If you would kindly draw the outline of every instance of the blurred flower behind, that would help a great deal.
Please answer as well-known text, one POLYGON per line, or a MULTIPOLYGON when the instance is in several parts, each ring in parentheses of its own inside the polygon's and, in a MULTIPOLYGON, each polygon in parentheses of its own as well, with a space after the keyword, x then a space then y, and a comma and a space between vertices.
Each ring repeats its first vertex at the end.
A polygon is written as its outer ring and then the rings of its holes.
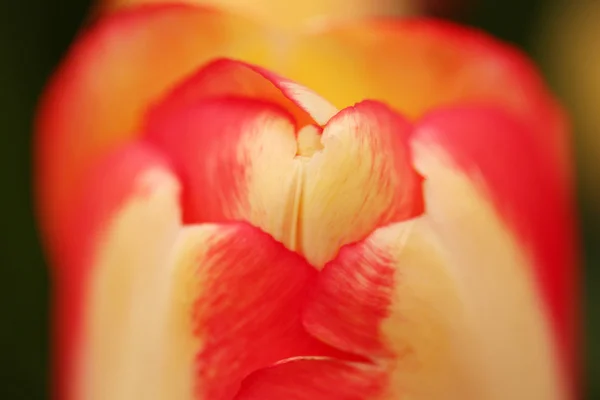
POLYGON ((564 113, 529 60, 517 50, 478 31, 436 20, 369 19, 358 16, 390 12, 389 3, 356 2, 339 14, 338 2, 299 3, 290 12, 236 2, 221 8, 199 7, 195 1, 173 4, 139 1, 113 5, 82 33, 49 84, 41 103, 37 124, 36 161, 40 222, 53 271, 55 304, 55 384, 61 400, 196 399, 205 400, 326 399, 396 400, 401 398, 502 400, 573 399, 577 370, 575 255, 568 128, 564 113), (330 15, 308 30, 301 22, 320 15, 330 15))

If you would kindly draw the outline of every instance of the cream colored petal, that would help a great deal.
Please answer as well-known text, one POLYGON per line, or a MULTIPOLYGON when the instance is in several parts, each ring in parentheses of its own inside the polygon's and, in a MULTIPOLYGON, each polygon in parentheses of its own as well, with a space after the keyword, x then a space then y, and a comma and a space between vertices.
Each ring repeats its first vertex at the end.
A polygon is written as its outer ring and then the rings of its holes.
POLYGON ((165 399, 150 382, 161 382, 163 371, 161 365, 161 328, 165 323, 166 290, 171 273, 166 267, 180 227, 180 211, 178 201, 179 187, 174 178, 161 169, 144 171, 136 180, 137 191, 112 218, 100 236, 89 279, 90 284, 84 313, 85 317, 78 371, 82 373, 82 379, 72 378, 78 385, 75 398, 88 400, 165 399))
POLYGON ((421 179, 415 172, 411 164, 411 157, 407 142, 412 126, 381 103, 367 101, 344 110, 330 121, 323 131, 321 138, 323 150, 306 159, 302 173, 302 190, 298 215, 298 239, 297 248, 314 266, 321 267, 335 256, 341 246, 363 239, 378 226, 408 218, 421 212, 421 179))
MULTIPOLYGON (((423 238, 428 244, 420 253, 437 253, 445 274, 453 286, 454 296, 431 297, 429 305, 431 311, 438 312, 438 321, 444 325, 453 350, 458 369, 474 388, 474 398, 495 400, 508 399, 567 399, 558 367, 558 360, 551 327, 533 274, 532 259, 527 250, 497 213, 480 182, 476 181, 476 176, 469 177, 455 167, 441 150, 437 150, 434 144, 420 143, 415 151, 416 167, 426 178, 425 191, 426 213, 422 220, 423 238)), ((418 321, 420 316, 403 301, 403 291, 399 289, 397 296, 399 315, 410 311, 418 321)), ((417 292, 417 301, 424 292, 419 285, 429 285, 424 281, 416 281, 416 289, 408 282, 405 289, 417 292)), ((387 332, 402 331, 401 326, 390 321, 387 332)), ((399 281, 406 279, 399 269, 399 281)), ((448 364, 448 373, 455 370, 448 364)))

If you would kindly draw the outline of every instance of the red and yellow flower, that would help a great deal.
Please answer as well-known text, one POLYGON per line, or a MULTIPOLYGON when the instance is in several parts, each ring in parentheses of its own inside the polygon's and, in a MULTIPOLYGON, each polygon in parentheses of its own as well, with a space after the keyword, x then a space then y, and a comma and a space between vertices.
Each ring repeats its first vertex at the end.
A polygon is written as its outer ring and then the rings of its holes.
POLYGON ((435 20, 364 20, 282 32, 229 12, 182 4, 130 7, 110 14, 82 33, 47 89, 39 114, 37 150, 38 192, 42 227, 53 266, 56 301, 57 395, 64 399, 200 399, 204 400, 293 399, 571 399, 574 373, 574 257, 566 118, 534 69, 519 52, 480 33, 435 20))

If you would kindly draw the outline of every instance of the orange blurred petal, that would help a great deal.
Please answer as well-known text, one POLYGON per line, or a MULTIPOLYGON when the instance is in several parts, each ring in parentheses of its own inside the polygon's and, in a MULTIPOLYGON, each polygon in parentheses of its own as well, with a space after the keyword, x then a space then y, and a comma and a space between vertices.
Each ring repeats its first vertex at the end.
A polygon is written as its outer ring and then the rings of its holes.
POLYGON ((412 118, 417 118, 433 108, 448 104, 465 103, 489 104, 506 109, 528 123, 542 146, 548 146, 562 163, 568 156, 567 126, 562 112, 544 84, 539 72, 527 58, 517 50, 475 30, 436 20, 412 19, 374 19, 346 24, 331 24, 302 40, 290 51, 286 73, 291 78, 310 87, 341 109, 364 99, 374 99, 385 102, 398 111, 412 118))
POLYGON ((339 111, 326 100, 309 89, 279 76, 270 71, 260 67, 242 62, 224 58, 216 60, 201 68, 194 74, 183 81, 157 104, 153 106, 148 114, 147 126, 158 123, 157 119, 164 117, 169 118, 169 114, 182 107, 188 106, 206 99, 215 98, 233 98, 240 97, 267 102, 280 107, 293 116, 298 129, 310 124, 324 125, 339 111))

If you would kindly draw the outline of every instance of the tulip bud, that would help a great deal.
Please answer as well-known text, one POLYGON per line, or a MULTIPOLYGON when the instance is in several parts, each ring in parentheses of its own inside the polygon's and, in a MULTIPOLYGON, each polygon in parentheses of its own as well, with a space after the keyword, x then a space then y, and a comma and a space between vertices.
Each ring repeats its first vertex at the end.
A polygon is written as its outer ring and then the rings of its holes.
POLYGON ((575 377, 575 258, 566 121, 561 110, 530 63, 515 50, 473 30, 431 20, 372 20, 323 26, 320 31, 285 33, 274 40, 271 28, 227 12, 180 4, 136 7, 108 15, 82 35, 51 82, 42 101, 37 128, 38 195, 40 215, 55 281, 57 397, 68 400, 193 399, 207 400, 294 399, 528 399, 560 400, 573 398, 575 377))

